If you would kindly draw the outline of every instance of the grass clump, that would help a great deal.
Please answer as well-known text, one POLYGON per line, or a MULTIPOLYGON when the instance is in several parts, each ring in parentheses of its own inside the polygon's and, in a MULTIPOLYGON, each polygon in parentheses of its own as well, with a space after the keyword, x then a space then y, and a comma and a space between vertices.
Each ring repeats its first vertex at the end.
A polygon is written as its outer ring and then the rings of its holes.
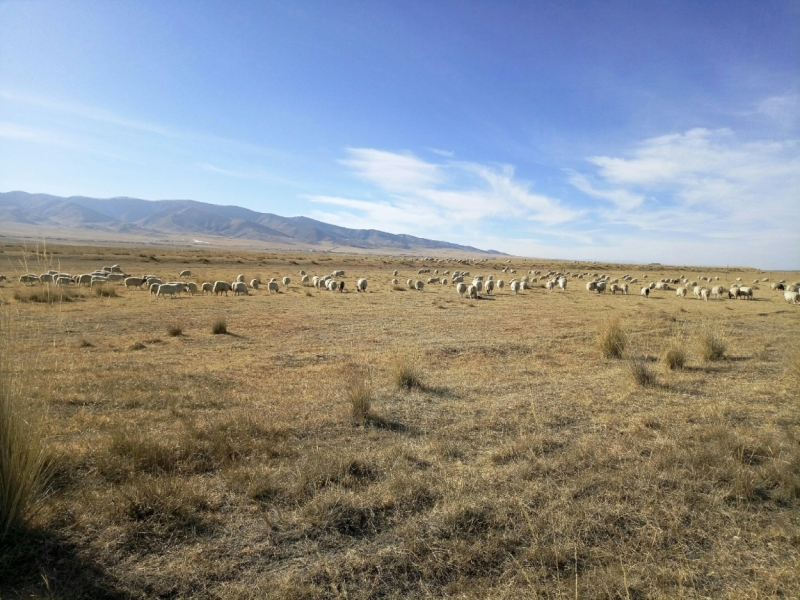
POLYGON ((410 357, 401 355, 393 363, 391 377, 396 387, 403 389, 410 390, 415 388, 420 389, 424 387, 419 368, 416 363, 410 357))
POLYGON ((796 347, 788 354, 788 359, 787 370, 790 377, 793 378, 796 383, 800 383, 800 347, 796 347))
POLYGON ((371 377, 367 374, 361 373, 355 373, 350 376, 345 385, 345 394, 351 409, 351 415, 353 422, 357 425, 365 425, 371 418, 371 409, 373 398, 373 389, 371 377))
POLYGON ((174 324, 169 326, 167 330, 168 334, 172 337, 177 337, 182 335, 183 331, 182 327, 176 324, 174 324))
POLYGON ((218 316, 212 323, 211 329, 213 334, 228 334, 227 322, 226 318, 223 316, 218 316))
POLYGON ((716 361, 724 357, 727 346, 724 336, 719 329, 708 326, 703 326, 699 332, 696 341, 697 352, 701 360, 704 362, 716 361))
POLYGON ((18 302, 27 303, 41 303, 50 304, 62 302, 71 302, 80 298, 78 292, 70 288, 61 286, 51 286, 47 285, 38 287, 24 288, 19 289, 14 292, 14 297, 18 302))
POLYGON ((634 383, 642 387, 652 387, 656 385, 656 375, 648 366, 646 358, 631 356, 628 360, 628 370, 634 383))
POLYGON ((678 342, 674 342, 667 347, 662 354, 660 360, 665 367, 670 370, 683 369, 686 362, 686 351, 678 342))
POLYGON ((627 337, 617 317, 610 317, 604 324, 598 332, 597 341, 598 348, 603 358, 622 358, 624 352, 627 345, 627 337))
POLYGON ((117 291, 115 286, 103 284, 104 285, 98 285, 91 288, 95 296, 100 297, 118 297, 117 291))
POLYGON ((11 363, 12 342, 9 338, 9 325, 6 317, 0 317, 0 541, 11 531, 21 529, 36 508, 36 504, 46 493, 50 476, 49 459, 44 443, 44 435, 42 423, 24 402, 20 392, 24 388, 11 363))

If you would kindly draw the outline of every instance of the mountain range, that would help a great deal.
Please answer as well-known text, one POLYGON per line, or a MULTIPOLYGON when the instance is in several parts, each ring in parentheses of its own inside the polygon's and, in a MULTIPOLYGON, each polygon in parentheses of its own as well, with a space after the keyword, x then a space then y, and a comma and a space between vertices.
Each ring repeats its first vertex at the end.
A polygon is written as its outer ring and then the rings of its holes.
MULTIPOLYGON (((432 250, 444 250, 491 254, 503 253, 402 234, 394 234, 372 229, 353 229, 333 225, 305 217, 285 217, 268 213, 262 213, 236 206, 224 206, 190 200, 147 200, 125 197, 101 199, 79 196, 62 197, 50 195, 13 191, 0 194, 0 232, 19 230, 41 232, 51 238, 54 230, 68 231, 87 239, 102 233, 141 238, 149 236, 211 236, 236 240, 266 242, 282 248, 329 250, 335 248, 361 250, 408 252, 432 250)), ((194 243, 205 243, 195 239, 194 243)))

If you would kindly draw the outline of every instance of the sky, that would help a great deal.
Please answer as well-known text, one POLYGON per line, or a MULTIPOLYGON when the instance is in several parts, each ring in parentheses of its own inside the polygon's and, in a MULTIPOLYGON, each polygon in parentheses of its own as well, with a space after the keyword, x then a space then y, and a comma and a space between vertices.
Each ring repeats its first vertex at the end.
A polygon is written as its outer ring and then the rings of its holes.
POLYGON ((800 4, 797 0, 621 2, 399 1, 394 2, 74 1, 0 1, 0 190, 100 197, 185 198, 289 216, 303 215, 339 225, 404 233, 532 257, 689 265, 733 265, 775 269, 800 269, 800 4))

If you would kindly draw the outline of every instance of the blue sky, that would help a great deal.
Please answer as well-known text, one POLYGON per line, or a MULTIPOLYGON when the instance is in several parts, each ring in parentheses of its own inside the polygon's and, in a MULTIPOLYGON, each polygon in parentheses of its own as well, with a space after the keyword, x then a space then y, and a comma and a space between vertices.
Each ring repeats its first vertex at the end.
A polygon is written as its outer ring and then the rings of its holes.
POLYGON ((291 216, 300 214, 342 225, 408 233, 531 256, 569 259, 800 268, 800 4, 796 2, 290 2, 0 2, 0 189, 102 197, 187 198, 291 216))

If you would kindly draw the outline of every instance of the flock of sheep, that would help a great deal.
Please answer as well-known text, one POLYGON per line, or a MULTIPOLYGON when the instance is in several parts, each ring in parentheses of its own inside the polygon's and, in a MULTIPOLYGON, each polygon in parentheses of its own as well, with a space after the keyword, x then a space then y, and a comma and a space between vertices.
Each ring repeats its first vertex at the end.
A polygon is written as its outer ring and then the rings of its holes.
MULTIPOLYGON (((125 273, 119 265, 113 265, 88 273, 75 276, 53 270, 39 275, 31 273, 20 275, 19 282, 28 285, 51 283, 59 286, 72 284, 92 286, 112 283, 123 284, 129 289, 147 289, 157 298, 175 297, 184 292, 193 295, 197 293, 220 295, 248 295, 251 289, 257 290, 262 283, 259 279, 251 279, 248 286, 242 273, 233 282, 221 281, 197 283, 190 281, 164 281, 155 275, 131 276, 125 273)), ((532 270, 519 278, 514 277, 509 280, 508 287, 516 295, 522 290, 531 289, 535 283, 548 290, 566 291, 569 278, 580 280, 590 278, 586 285, 587 291, 601 294, 605 292, 627 294, 630 286, 640 281, 628 274, 618 278, 596 273, 564 273, 552 270, 544 274, 538 270, 532 270)), ((673 278, 664 278, 657 282, 651 281, 640 289, 640 296, 649 297, 651 291, 670 291, 674 288, 678 297, 685 298, 690 290, 696 298, 706 301, 710 298, 753 299, 753 287, 741 284, 741 277, 729 286, 710 285, 720 277, 699 277, 700 284, 684 276, 673 278)), ((466 282, 471 272, 458 270, 445 270, 439 275, 439 269, 420 268, 416 275, 431 274, 426 280, 410 278, 405 281, 408 289, 422 291, 426 284, 448 285, 452 281, 460 298, 477 299, 481 294, 492 295, 495 290, 502 291, 507 283, 502 279, 495 280, 494 275, 474 275, 470 284, 466 282)), ((345 287, 344 270, 335 270, 330 275, 310 276, 302 269, 300 273, 300 285, 311 285, 320 290, 344 292, 345 287)), ((783 280, 771 284, 771 290, 783 291, 785 300, 793 304, 800 304, 800 283, 788 284, 783 280)), ((292 282, 288 275, 279 281, 274 277, 265 284, 269 293, 280 291, 280 286, 288 287, 292 282)), ((356 292, 366 292, 367 279, 359 278, 356 283, 356 292)), ((399 270, 393 270, 391 282, 392 286, 399 287, 399 270)), ((191 270, 180 271, 179 279, 192 277, 191 270)), ((504 266, 501 271, 510 275, 516 274, 516 269, 504 266)), ((768 283, 770 278, 755 279, 753 284, 768 283)), ((642 279, 647 280, 649 275, 643 274, 642 279)), ((456 261, 471 265, 470 261, 456 261)))

